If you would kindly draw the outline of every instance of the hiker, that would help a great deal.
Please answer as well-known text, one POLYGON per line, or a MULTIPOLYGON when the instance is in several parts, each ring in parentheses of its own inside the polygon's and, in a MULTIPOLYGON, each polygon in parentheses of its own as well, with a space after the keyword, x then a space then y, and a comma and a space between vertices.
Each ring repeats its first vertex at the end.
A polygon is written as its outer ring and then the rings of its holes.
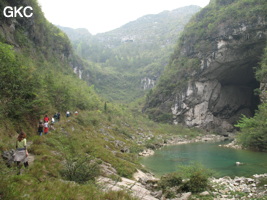
POLYGON ((58 123, 60 120, 60 113, 58 111, 57 115, 58 123))
POLYGON ((42 136, 43 130, 44 125, 43 125, 42 121, 40 121, 38 127, 38 132, 39 136, 42 136))
POLYGON ((74 115, 75 113, 76 117, 78 115, 78 111, 75 111, 74 115))
POLYGON ((56 121, 58 118, 58 114, 56 112, 53 117, 56 121))
POLYGON ((66 113, 66 117, 69 117, 70 116, 70 112, 68 110, 66 113))
POLYGON ((44 125, 44 134, 47 135, 49 131, 49 126, 48 122, 45 122, 44 125))
POLYGON ((44 122, 49 122, 49 119, 47 115, 45 115, 44 120, 44 122))
MULTIPOLYGON (((20 163, 23 163, 25 168, 28 167, 29 163, 28 165, 28 155, 27 146, 26 135, 22 130, 18 137, 16 143, 16 149, 15 153, 14 162, 16 162, 18 167, 20 167, 20 163)), ((20 172, 19 173, 20 175, 20 172)))
POLYGON ((55 122, 55 120, 53 116, 51 119, 51 124, 53 125, 55 122))

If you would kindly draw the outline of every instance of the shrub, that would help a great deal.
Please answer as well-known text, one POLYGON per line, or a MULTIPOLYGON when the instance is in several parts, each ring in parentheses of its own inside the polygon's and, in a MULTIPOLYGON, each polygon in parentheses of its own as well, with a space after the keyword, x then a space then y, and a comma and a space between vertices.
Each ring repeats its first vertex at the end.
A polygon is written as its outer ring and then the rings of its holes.
POLYGON ((166 198, 171 199, 175 198, 176 194, 176 192, 172 190, 167 190, 165 193, 166 198))
POLYGON ((172 187, 178 186, 181 185, 182 181, 182 179, 178 173, 172 173, 168 174, 164 176, 162 176, 159 182, 159 187, 164 190, 167 188, 172 187))
POLYGON ((263 104, 259 106, 259 110, 256 113, 254 117, 250 118, 243 116, 236 126, 237 127, 239 127, 241 131, 238 136, 238 140, 242 145, 243 147, 260 151, 264 151, 267 152, 267 126, 266 122, 267 110, 267 103, 263 103, 263 104))
POLYGON ((95 177, 97 177, 100 173, 99 165, 90 157, 78 156, 76 157, 68 158, 65 163, 64 168, 61 172, 61 174, 65 179, 70 181, 74 181, 81 184, 85 183, 91 180, 92 181, 94 181, 95 177))
POLYGON ((201 192, 207 190, 209 186, 209 182, 208 180, 214 173, 212 170, 204 168, 204 166, 198 163, 192 163, 188 166, 179 166, 180 169, 179 174, 181 174, 182 177, 188 179, 182 185, 180 189, 182 191, 196 193, 201 192))
POLYGON ((187 192, 197 193, 205 191, 208 187, 208 178, 204 173, 200 171, 195 171, 190 177, 188 181, 187 181, 182 185, 181 190, 187 192))

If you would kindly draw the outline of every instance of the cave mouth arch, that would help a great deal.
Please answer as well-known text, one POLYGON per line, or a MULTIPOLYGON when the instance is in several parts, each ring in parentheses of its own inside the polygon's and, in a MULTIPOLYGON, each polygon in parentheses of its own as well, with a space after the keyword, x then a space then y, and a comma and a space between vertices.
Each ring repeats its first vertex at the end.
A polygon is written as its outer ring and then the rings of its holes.
POLYGON ((225 71, 218 76, 217 79, 221 86, 221 90, 220 95, 215 105, 211 111, 215 117, 220 118, 220 119, 229 123, 232 125, 236 124, 242 115, 249 117, 253 117, 260 103, 259 95, 255 94, 255 89, 260 88, 260 82, 256 80, 254 70, 252 66, 256 66, 254 62, 249 62, 241 65, 233 66, 228 67, 225 71))

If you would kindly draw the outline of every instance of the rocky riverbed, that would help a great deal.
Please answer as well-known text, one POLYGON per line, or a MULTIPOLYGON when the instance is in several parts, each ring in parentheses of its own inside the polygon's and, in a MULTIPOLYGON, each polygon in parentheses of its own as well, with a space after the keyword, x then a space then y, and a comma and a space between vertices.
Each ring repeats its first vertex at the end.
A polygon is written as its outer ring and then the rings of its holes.
POLYGON ((170 138, 170 139, 166 141, 166 145, 173 145, 184 144, 200 142, 217 142, 226 140, 234 138, 231 136, 227 136, 211 134, 206 134, 208 135, 198 136, 194 138, 189 138, 186 136, 174 136, 170 138))
POLYGON ((233 140, 231 143, 223 145, 218 145, 221 147, 231 148, 236 149, 244 149, 241 147, 242 146, 238 144, 236 140, 233 140))
POLYGON ((217 197, 214 199, 257 199, 261 198, 263 199, 267 199, 267 184, 262 183, 264 179, 266 183, 267 177, 267 172, 266 174, 256 175, 252 175, 254 176, 250 178, 240 177, 231 178, 229 177, 223 177, 218 179, 212 178, 211 181, 212 187, 215 189, 211 193, 212 196, 217 197))
POLYGON ((145 173, 139 170, 137 170, 132 179, 122 178, 116 181, 106 177, 99 177, 97 183, 101 185, 104 190, 127 190, 134 196, 142 200, 178 200, 201 199, 228 200, 237 200, 242 199, 246 200, 253 199, 266 199, 267 193, 267 174, 255 175, 251 178, 241 177, 237 177, 233 178, 229 177, 215 178, 210 178, 210 190, 198 194, 186 193, 181 193, 176 195, 175 198, 169 199, 165 197, 162 190, 157 189, 158 179, 149 173, 145 173))

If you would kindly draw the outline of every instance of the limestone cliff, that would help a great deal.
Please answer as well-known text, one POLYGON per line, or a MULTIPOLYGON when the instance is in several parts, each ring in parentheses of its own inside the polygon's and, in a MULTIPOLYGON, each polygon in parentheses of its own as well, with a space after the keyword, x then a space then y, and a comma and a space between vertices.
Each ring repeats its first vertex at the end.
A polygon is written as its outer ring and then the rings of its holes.
POLYGON ((254 94, 254 90, 260 87, 260 83, 256 81, 254 74, 254 68, 258 66, 265 46, 267 35, 266 1, 248 1, 245 3, 241 1, 232 1, 226 5, 222 5, 217 1, 211 1, 210 5, 202 10, 189 24, 185 30, 174 53, 169 66, 162 78, 160 83, 151 96, 149 96, 145 109, 152 115, 154 110, 159 110, 163 113, 171 113, 173 123, 183 123, 191 127, 193 126, 200 127, 210 130, 215 130, 219 132, 234 131, 234 125, 242 114, 252 116, 259 103, 259 97, 254 94))

